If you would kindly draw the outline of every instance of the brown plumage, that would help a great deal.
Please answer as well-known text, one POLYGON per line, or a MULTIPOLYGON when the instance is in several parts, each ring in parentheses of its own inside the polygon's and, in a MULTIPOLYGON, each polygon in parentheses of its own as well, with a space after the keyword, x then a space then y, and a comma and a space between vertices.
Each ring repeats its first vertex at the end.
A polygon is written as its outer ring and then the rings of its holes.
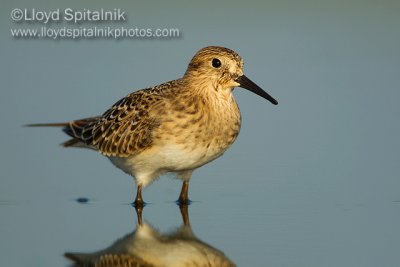
POLYGON ((116 103, 101 116, 76 120, 67 123, 45 124, 35 124, 29 126, 62 126, 65 133, 72 137, 64 146, 83 147, 94 149, 106 156, 118 167, 135 178, 138 185, 138 192, 135 204, 144 205, 141 196, 141 189, 160 175, 167 172, 175 172, 184 183, 180 197, 181 203, 188 203, 187 190, 188 184, 192 171, 222 155, 235 140, 239 132, 241 121, 240 112, 232 93, 233 88, 239 86, 247 89, 277 104, 276 100, 243 75, 243 61, 237 53, 227 48, 212 46, 199 50, 191 61, 183 77, 154 87, 137 91, 126 96, 116 103))
POLYGON ((175 230, 165 233, 156 230, 150 224, 142 223, 142 213, 137 208, 138 224, 135 230, 131 233, 119 238, 111 245, 104 249, 89 253, 74 252, 70 252, 63 254, 69 259, 73 260, 76 266, 89 266, 98 267, 102 266, 115 267, 192 267, 196 266, 203 267, 235 267, 236 265, 226 256, 224 252, 199 239, 194 233, 190 224, 188 206, 183 204, 180 208, 182 219, 182 225, 175 230))

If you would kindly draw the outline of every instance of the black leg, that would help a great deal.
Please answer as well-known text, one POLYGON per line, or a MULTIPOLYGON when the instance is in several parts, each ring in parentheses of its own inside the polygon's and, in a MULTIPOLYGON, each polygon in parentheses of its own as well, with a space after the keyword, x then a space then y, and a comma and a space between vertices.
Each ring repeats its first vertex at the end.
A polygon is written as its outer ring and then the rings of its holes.
POLYGON ((137 188, 137 193, 134 203, 133 203, 136 208, 143 208, 145 204, 142 197, 142 185, 138 185, 137 188))
POLYGON ((135 206, 135 207, 137 218, 138 225, 142 225, 142 216, 143 206, 135 206))
POLYGON ((183 181, 182 187, 178 201, 178 204, 181 205, 189 205, 190 203, 190 199, 189 201, 188 195, 189 181, 183 181))
POLYGON ((190 226, 189 216, 188 209, 188 205, 186 204, 180 204, 179 206, 183 222, 184 225, 186 226, 190 226))

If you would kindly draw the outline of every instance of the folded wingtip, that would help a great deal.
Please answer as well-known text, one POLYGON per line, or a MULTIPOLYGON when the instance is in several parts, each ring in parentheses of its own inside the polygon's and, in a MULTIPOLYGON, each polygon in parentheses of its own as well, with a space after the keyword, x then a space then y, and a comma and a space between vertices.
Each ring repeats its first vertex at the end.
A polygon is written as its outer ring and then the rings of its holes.
POLYGON ((24 127, 63 127, 67 125, 67 123, 35 123, 33 124, 29 124, 21 125, 24 127))

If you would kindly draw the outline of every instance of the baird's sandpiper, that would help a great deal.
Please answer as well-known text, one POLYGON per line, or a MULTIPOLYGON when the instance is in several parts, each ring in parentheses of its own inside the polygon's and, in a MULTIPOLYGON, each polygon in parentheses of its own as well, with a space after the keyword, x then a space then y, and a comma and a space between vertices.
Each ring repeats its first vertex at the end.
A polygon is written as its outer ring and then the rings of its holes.
POLYGON ((69 259, 73 260, 77 266, 108 266, 123 267, 121 266, 150 267, 179 267, 196 266, 219 267, 234 267, 236 266, 222 251, 199 239, 195 234, 192 229, 189 218, 188 205, 180 205, 180 209, 183 223, 179 228, 167 233, 163 233, 155 229, 149 224, 138 218, 138 224, 135 230, 131 233, 119 238, 110 246, 104 249, 92 253, 68 252, 63 255, 69 259))
POLYGON ((191 60, 183 77, 156 86, 131 93, 117 102, 102 115, 63 123, 41 124, 33 124, 29 126, 61 126, 66 134, 73 138, 62 144, 66 147, 81 147, 94 149, 110 159, 113 164, 135 178, 137 185, 136 206, 143 206, 142 189, 161 175, 169 172, 176 173, 178 178, 184 181, 178 201, 182 204, 188 203, 188 188, 191 175, 194 170, 219 157, 228 149, 238 136, 241 124, 241 117, 239 109, 231 91, 236 87, 245 88, 277 105, 278 102, 243 74, 243 61, 237 53, 227 48, 215 46, 209 46, 198 51, 191 60))

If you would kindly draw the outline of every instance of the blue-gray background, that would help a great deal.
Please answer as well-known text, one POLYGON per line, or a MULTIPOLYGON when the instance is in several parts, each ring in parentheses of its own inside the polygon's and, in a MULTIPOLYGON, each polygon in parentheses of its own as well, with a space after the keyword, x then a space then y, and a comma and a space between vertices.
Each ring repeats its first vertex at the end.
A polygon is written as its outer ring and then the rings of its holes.
MULTIPOLYGON (((123 204, 131 202, 134 194, 132 179, 111 165, 108 160, 93 152, 74 149, 62 149, 58 144, 67 139, 58 129, 34 129, 20 127, 25 123, 62 121, 99 114, 121 97, 132 91, 179 77, 183 74, 189 60, 199 48, 209 45, 221 45, 237 50, 245 60, 245 73, 280 101, 277 107, 246 91, 237 88, 235 94, 243 115, 243 124, 239 139, 223 157, 195 172, 191 182, 190 195, 195 202, 189 207, 193 229, 201 239, 223 251, 239 266, 398 266, 400 262, 400 126, 399 122, 400 74, 400 1, 392 1, 242 1, 154 2, 69 2, 36 0, 32 1, 1 1, 1 19, 0 172, 0 257, 3 266, 62 266, 68 263, 61 255, 66 251, 91 251, 103 248, 135 228, 133 208, 123 204), (151 28, 180 28, 182 36, 176 39, 92 40, 44 40, 12 39, 9 28, 41 24, 18 24, 11 21, 9 12, 16 7, 50 10, 58 8, 122 9, 129 15, 125 26, 151 28), (91 204, 79 205, 73 200, 79 197, 88 197, 91 204)), ((180 225, 179 211, 172 201, 177 197, 180 187, 178 181, 163 177, 144 191, 145 200, 153 203, 144 209, 144 218, 163 232, 180 225)))

